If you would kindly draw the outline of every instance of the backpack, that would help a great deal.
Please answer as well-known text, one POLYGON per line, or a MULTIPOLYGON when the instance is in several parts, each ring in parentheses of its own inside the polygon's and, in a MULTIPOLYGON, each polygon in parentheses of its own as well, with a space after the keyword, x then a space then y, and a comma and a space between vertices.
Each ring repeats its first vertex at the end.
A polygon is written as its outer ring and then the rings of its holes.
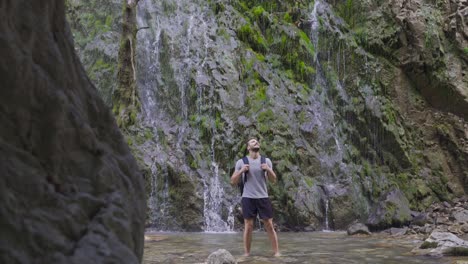
MULTIPOLYGON (((247 181, 247 172, 249 171, 247 171, 243 173, 241 179, 238 184, 239 191, 241 196, 243 195, 244 186, 247 181)), ((249 161, 246 155, 242 158, 244 165, 248 165, 249 163, 249 161)), ((261 164, 267 163, 266 162, 266 157, 262 156, 261 157, 261 164)), ((266 181, 266 178, 265 179, 266 181)))

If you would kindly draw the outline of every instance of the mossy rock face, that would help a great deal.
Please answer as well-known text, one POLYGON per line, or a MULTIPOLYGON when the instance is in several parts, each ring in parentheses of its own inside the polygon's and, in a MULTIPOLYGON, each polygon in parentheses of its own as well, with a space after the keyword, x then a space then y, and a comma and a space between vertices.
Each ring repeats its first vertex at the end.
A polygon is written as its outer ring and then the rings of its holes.
POLYGON ((106 2, 87 0, 68 0, 66 3, 66 12, 68 21, 70 25, 75 44, 76 51, 89 77, 100 93, 105 102, 108 106, 112 106, 112 93, 117 86, 116 78, 117 72, 117 61, 120 37, 120 24, 122 8, 122 2, 114 0, 106 2))
POLYGON ((399 227, 408 224, 411 220, 411 212, 409 206, 409 202, 402 192, 399 190, 395 190, 386 194, 374 207, 371 212, 367 221, 367 224, 371 230, 380 230, 385 229, 391 227, 399 227))
MULTIPOLYGON (((285 230, 322 229, 327 218, 331 228, 343 229, 354 220, 365 221, 371 214, 375 228, 403 225, 408 221, 408 209, 423 210, 433 202, 448 199, 468 189, 467 156, 463 141, 465 121, 456 116, 436 111, 430 107, 433 98, 420 79, 426 74, 436 83, 451 84, 447 77, 447 54, 453 52, 447 49, 442 52, 444 37, 436 28, 430 28, 426 44, 419 39, 409 39, 412 30, 404 27, 388 3, 363 5, 361 1, 335 1, 333 6, 322 2, 241 0, 237 1, 141 1, 138 16, 140 26, 149 26, 138 33, 137 61, 138 94, 142 103, 123 122, 128 123, 128 142, 141 159, 144 171, 161 181, 161 173, 152 171, 152 166, 171 166, 173 184, 166 188, 174 206, 168 211, 179 223, 173 226, 175 230, 199 230, 203 219, 204 189, 217 188, 223 191, 221 218, 226 222, 231 208, 238 208, 238 191, 229 185, 235 161, 244 155, 246 139, 253 136, 262 140, 262 154, 272 159, 279 183, 268 187, 275 210, 275 221, 285 230), (312 29, 311 14, 316 5, 317 28, 312 29), (219 185, 214 186, 206 177, 215 174, 219 176, 219 185), (322 186, 347 186, 338 188, 340 192, 326 192, 322 186), (422 61, 413 60, 418 55, 422 61), (424 62, 429 68, 421 68, 424 62), (414 49, 417 55, 409 54, 414 49), (183 213, 177 207, 188 211, 183 213)), ((96 75, 110 73, 109 59, 97 57, 91 65, 96 75)), ((456 57, 452 72, 458 81, 463 64, 456 57)), ((430 23, 438 19, 438 13, 431 11, 430 23)), ((456 103, 454 113, 461 109, 456 103)), ((241 226, 237 218, 234 226, 241 226)))

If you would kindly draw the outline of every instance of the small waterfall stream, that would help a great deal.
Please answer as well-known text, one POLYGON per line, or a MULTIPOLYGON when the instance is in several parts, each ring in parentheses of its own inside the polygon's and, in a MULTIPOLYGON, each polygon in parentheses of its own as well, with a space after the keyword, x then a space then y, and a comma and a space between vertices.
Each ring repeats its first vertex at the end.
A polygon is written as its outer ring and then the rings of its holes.
MULTIPOLYGON (((316 68, 316 73, 313 85, 315 87, 314 92, 309 99, 309 112, 312 113, 310 121, 307 125, 307 129, 311 131, 317 129, 320 140, 317 144, 320 148, 319 158, 320 162, 325 169, 326 175, 321 175, 321 180, 325 185, 329 185, 348 170, 347 166, 343 161, 345 149, 344 139, 340 134, 340 129, 338 122, 340 117, 336 116, 336 112, 335 108, 340 107, 333 102, 330 96, 330 89, 337 90, 340 96, 344 101, 349 99, 339 79, 336 83, 335 87, 331 87, 324 71, 332 71, 332 69, 323 69, 328 63, 322 65, 320 53, 326 53, 327 62, 329 62, 331 51, 329 47, 327 50, 321 50, 319 43, 320 26, 319 19, 320 13, 323 13, 325 3, 319 0, 316 0, 310 17, 311 25, 310 37, 315 49, 314 61, 316 68)), ((330 219, 330 192, 324 191, 323 203, 324 215, 324 230, 331 230, 333 219, 330 219)), ((339 48, 337 59, 337 64, 341 63, 339 57, 341 56, 339 48)), ((336 71, 340 71, 339 66, 336 71)))

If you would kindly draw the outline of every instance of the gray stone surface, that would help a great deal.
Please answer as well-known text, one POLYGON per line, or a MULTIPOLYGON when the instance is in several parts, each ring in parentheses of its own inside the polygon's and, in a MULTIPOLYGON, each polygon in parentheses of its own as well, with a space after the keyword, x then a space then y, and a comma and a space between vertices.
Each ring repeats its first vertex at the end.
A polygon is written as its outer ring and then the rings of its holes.
POLYGON ((411 252, 422 255, 440 256, 447 252, 452 248, 462 247, 463 248, 468 248, 468 242, 462 239, 451 233, 447 232, 441 232, 435 231, 431 233, 428 239, 425 240, 425 242, 432 243, 436 242, 438 246, 434 248, 430 248, 424 249, 416 248, 411 252))
POLYGON ((348 235, 352 235, 361 234, 370 235, 371 233, 366 225, 365 225, 361 223, 357 223, 352 225, 348 228, 347 233, 348 235))
POLYGON ((230 252, 224 249, 218 249, 218 250, 210 254, 207 260, 207 264, 237 264, 237 262, 230 252))
POLYGON ((367 225, 372 229, 381 229, 393 226, 401 226, 409 223, 411 219, 411 212, 409 208, 409 201, 400 190, 395 190, 388 193, 385 198, 380 201, 376 205, 370 215, 367 221, 367 225))
POLYGON ((45 1, 5 0, 0 5, 0 77, 1 81, 0 94, 0 263, 138 263, 142 256, 145 208, 143 181, 136 163, 123 139, 110 112, 106 107, 86 75, 75 53, 64 13, 64 2, 59 0, 45 1))

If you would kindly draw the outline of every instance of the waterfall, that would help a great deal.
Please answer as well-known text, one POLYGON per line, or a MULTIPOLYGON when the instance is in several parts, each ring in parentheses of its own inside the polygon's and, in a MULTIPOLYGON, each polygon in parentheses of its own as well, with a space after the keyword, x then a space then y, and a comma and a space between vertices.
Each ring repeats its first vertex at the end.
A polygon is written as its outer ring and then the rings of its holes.
POLYGON ((328 220, 329 214, 329 200, 328 197, 325 201, 325 227, 324 231, 326 231, 330 230, 329 223, 329 218, 328 220))
MULTIPOLYGON (((319 143, 323 150, 335 150, 330 152, 324 151, 320 154, 321 163, 330 169, 337 165, 341 165, 343 158, 343 141, 338 134, 339 129, 336 125, 334 109, 332 109, 333 103, 329 100, 327 92, 328 89, 337 89, 344 93, 345 93, 340 84, 337 84, 337 87, 329 87, 318 55, 319 51, 319 32, 320 28, 319 19, 319 12, 323 4, 321 1, 317 0, 314 4, 313 10, 311 14, 311 31, 310 36, 316 52, 315 53, 314 59, 316 66, 316 74, 313 86, 323 88, 318 92, 313 93, 309 100, 309 112, 313 113, 313 114, 307 129, 311 130, 315 127, 318 128, 319 135, 322 140, 319 143), (330 146, 329 142, 334 142, 334 146, 330 146)), ((327 53, 331 52, 327 49, 327 53)))
POLYGON ((166 223, 169 217, 167 212, 168 208, 169 189, 168 184, 168 177, 167 168, 158 169, 156 158, 155 156, 151 168, 151 189, 150 194, 148 200, 148 207, 150 210, 150 221, 155 224, 158 229, 162 230, 166 230, 166 223))
POLYGON ((214 122, 212 120, 212 125, 213 135, 211 141, 211 145, 212 173, 211 177, 204 177, 204 215, 205 225, 204 230, 207 232, 233 232, 234 226, 233 205, 229 206, 228 215, 226 222, 221 217, 224 207, 223 200, 226 195, 219 179, 219 167, 215 160, 216 160, 215 151, 215 136, 216 130, 214 122))
POLYGON ((234 219, 232 206, 229 207, 228 215, 229 214, 227 221, 224 221, 221 217, 221 212, 223 208, 223 198, 226 196, 222 187, 219 179, 218 164, 214 162, 210 165, 212 165, 213 175, 207 179, 204 179, 205 188, 204 189, 204 214, 205 226, 204 228, 205 232, 233 232, 233 227, 234 219))
MULTIPOLYGON (((341 60, 341 56, 342 48, 339 46, 337 55, 334 61, 337 65, 338 79, 336 82, 330 82, 327 78, 326 72, 333 72, 333 69, 329 68, 323 69, 324 65, 329 65, 332 59, 331 47, 327 47, 327 50, 320 50, 320 21, 327 23, 325 19, 319 20, 320 15, 325 13, 326 4, 319 0, 316 0, 312 12, 310 16, 311 28, 309 37, 315 49, 315 53, 313 58, 316 69, 316 74, 312 84, 315 88, 310 96, 308 109, 310 120, 303 126, 303 130, 310 131, 317 129, 319 141, 315 144, 319 146, 318 154, 320 163, 326 172, 321 177, 322 184, 331 185, 337 178, 343 175, 347 175, 349 170, 348 165, 343 162, 345 150, 345 139, 341 136, 339 122, 339 116, 336 115, 338 106, 330 96, 330 90, 336 90, 340 99, 348 102, 349 98, 341 83, 339 72, 341 70, 343 76, 345 68, 340 66, 345 60, 341 60), (328 63, 322 63, 321 60, 325 60, 328 63), (326 54, 325 58, 319 54, 326 54)), ((330 200, 329 193, 325 192, 323 199, 324 203, 324 231, 330 230, 330 200)))
MULTIPOLYGON (((174 166, 187 163, 188 146, 195 144, 203 144, 198 137, 201 128, 190 123, 191 116, 213 116, 213 92, 211 72, 209 62, 209 50, 214 41, 208 36, 216 34, 216 26, 210 5, 203 1, 164 1, 148 0, 139 2, 137 16, 138 27, 143 29, 138 32, 138 66, 138 84, 145 126, 164 135, 164 140, 157 140, 154 147, 162 153, 169 152, 167 157, 154 160, 151 171, 151 191, 147 201, 150 211, 150 221, 161 229, 171 225, 168 207, 169 188, 165 166, 174 166)), ((179 166, 175 169, 187 175, 198 175, 199 182, 200 190, 193 190, 203 192, 203 210, 204 230, 208 232, 223 232, 232 231, 234 226, 233 205, 229 204, 224 190, 226 183, 220 179, 219 166, 215 158, 215 124, 212 123, 211 155, 207 156, 209 162, 202 161, 195 166, 204 166, 199 170, 192 170, 187 166, 179 166)))

